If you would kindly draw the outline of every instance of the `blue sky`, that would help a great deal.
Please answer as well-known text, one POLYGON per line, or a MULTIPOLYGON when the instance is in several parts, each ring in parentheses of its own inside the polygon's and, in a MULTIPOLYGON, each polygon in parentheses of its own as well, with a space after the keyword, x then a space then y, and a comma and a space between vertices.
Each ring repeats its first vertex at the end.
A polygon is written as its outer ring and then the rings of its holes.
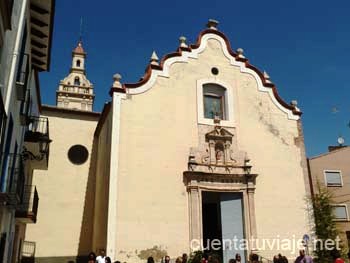
POLYGON ((94 85, 96 95, 95 110, 100 112, 104 103, 110 99, 108 93, 114 73, 120 73, 123 77, 122 82, 136 82, 142 75, 154 49, 161 58, 164 54, 174 51, 178 45, 178 36, 185 35, 190 43, 194 43, 200 31, 204 29, 208 18, 215 18, 220 22, 219 28, 230 40, 233 49, 243 48, 246 56, 253 65, 268 72, 272 80, 277 86, 280 96, 287 102, 296 99, 303 113, 303 123, 307 155, 312 156, 326 151, 328 145, 335 145, 340 133, 345 139, 346 143, 350 143, 350 129, 348 125, 350 118, 350 87, 349 83, 350 67, 348 61, 350 57, 350 1, 340 0, 335 2, 323 1, 233 1, 150 1, 80 0, 57 0, 50 72, 41 74, 42 101, 46 104, 55 104, 55 91, 60 80, 67 75, 71 61, 71 52, 79 38, 80 20, 83 16, 83 36, 84 48, 88 52, 87 75, 94 85), (334 107, 338 108, 335 114, 331 111, 334 107))

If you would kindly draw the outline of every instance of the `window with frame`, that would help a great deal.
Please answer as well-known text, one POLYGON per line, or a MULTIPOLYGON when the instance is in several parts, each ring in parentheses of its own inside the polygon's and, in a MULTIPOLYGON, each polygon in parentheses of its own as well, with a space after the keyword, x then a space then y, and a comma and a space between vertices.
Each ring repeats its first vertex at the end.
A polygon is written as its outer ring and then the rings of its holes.
POLYGON ((333 210, 334 216, 336 220, 348 220, 347 206, 345 205, 333 205, 333 210))
POLYGON ((27 29, 27 24, 25 24, 22 38, 18 64, 17 72, 16 81, 17 82, 23 83, 24 87, 24 89, 26 88, 25 86, 27 82, 28 77, 29 65, 29 59, 28 54, 24 53, 26 52, 27 34, 28 34, 27 29))
POLYGON ((79 86, 80 86, 80 81, 79 77, 75 77, 74 81, 74 85, 79 86))
POLYGON ((325 179, 326 186, 342 186, 342 179, 341 172, 339 171, 324 171, 325 179))
POLYGON ((222 120, 226 120, 227 118, 225 103, 226 99, 225 101, 226 90, 225 88, 219 85, 215 84, 204 84, 203 87, 203 98, 204 118, 210 119, 214 119, 216 117, 222 120))

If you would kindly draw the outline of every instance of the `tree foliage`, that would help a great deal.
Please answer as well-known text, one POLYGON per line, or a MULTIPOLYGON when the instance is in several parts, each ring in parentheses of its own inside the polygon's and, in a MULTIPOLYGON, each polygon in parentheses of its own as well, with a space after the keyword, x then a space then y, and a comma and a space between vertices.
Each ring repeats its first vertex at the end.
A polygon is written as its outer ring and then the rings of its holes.
POLYGON ((339 234, 336 225, 335 218, 332 205, 332 193, 327 189, 319 186, 317 192, 314 196, 312 200, 315 225, 314 226, 314 232, 317 237, 318 241, 315 247, 314 253, 317 258, 317 261, 321 263, 326 262, 333 262, 332 256, 335 251, 325 249, 325 240, 336 240, 339 234))

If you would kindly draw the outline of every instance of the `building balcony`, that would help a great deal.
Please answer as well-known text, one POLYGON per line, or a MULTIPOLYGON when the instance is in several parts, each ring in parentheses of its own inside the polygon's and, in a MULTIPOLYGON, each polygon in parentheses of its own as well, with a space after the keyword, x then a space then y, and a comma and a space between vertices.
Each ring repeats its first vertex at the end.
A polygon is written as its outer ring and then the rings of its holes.
POLYGON ((25 241, 24 240, 22 247, 22 256, 21 263, 35 263, 35 258, 36 244, 35 242, 25 241))
POLYGON ((1 153, 0 164, 1 173, 0 180, 0 205, 6 205, 15 206, 22 201, 23 197, 25 178, 24 174, 23 159, 22 155, 17 154, 1 153))
POLYGON ((23 154, 24 160, 28 160, 31 161, 31 166, 33 169, 46 170, 48 169, 49 153, 49 146, 51 142, 49 135, 49 122, 47 117, 32 117, 31 115, 29 124, 28 129, 25 133, 24 140, 23 154))
POLYGON ((36 186, 28 185, 24 186, 24 190, 22 202, 17 205, 16 208, 15 216, 17 220, 21 222, 26 224, 29 223, 36 223, 37 219, 38 206, 39 202, 39 198, 36 186))

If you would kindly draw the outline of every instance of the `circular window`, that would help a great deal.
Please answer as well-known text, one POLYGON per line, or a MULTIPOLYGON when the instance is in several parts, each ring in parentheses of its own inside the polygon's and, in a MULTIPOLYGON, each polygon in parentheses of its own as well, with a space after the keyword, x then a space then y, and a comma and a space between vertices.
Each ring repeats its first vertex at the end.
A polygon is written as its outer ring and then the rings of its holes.
POLYGON ((219 71, 218 68, 214 67, 211 69, 212 74, 214 75, 218 75, 219 71))
POLYGON ((71 147, 68 152, 68 157, 69 159, 73 164, 80 165, 84 163, 85 163, 88 158, 89 153, 87 149, 87 148, 82 145, 75 145, 71 147))

